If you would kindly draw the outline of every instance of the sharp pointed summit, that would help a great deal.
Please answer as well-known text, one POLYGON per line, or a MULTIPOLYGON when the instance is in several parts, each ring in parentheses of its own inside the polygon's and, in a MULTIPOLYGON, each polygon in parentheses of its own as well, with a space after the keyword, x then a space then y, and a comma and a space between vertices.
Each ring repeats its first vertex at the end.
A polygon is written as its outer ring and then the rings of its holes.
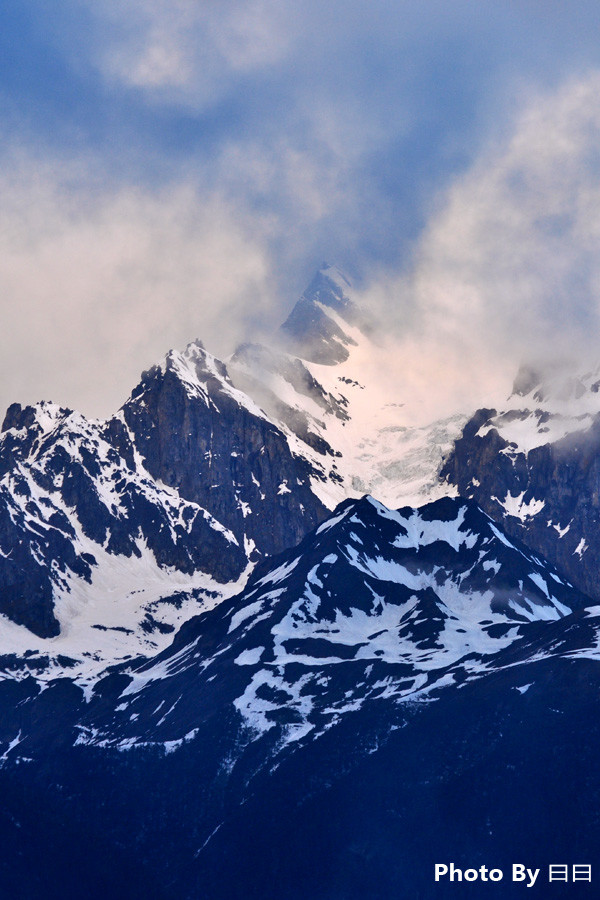
POLYGON ((347 361, 349 354, 349 347, 356 346, 356 341, 348 332, 346 326, 361 328, 365 318, 362 312, 350 297, 352 286, 346 276, 335 266, 325 263, 320 268, 280 329, 286 349, 311 362, 332 365, 347 361))

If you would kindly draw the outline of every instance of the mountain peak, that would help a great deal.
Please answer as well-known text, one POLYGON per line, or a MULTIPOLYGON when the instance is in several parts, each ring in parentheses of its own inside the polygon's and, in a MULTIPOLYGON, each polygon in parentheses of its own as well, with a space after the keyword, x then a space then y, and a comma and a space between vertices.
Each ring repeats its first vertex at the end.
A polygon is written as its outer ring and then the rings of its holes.
POLYGON ((352 291, 351 283, 338 267, 325 262, 317 272, 281 327, 280 333, 288 350, 309 361, 329 365, 345 362, 349 354, 348 347, 356 345, 356 341, 347 331, 346 326, 361 328, 364 320, 362 312, 349 295, 352 291))
POLYGON ((337 266, 324 262, 317 272, 304 292, 301 299, 316 303, 335 311, 346 321, 350 324, 354 324, 357 317, 358 309, 351 299, 352 285, 349 279, 337 266))

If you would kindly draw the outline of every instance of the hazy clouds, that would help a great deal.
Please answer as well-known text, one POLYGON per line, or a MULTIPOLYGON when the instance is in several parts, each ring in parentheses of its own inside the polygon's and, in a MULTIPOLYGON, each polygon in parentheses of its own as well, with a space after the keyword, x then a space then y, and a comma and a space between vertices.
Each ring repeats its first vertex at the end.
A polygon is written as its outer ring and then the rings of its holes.
POLYGON ((595 72, 583 79, 575 80, 548 94, 531 93, 507 139, 491 140, 472 167, 452 184, 442 210, 433 217, 422 238, 412 288, 422 315, 446 328, 450 336, 471 330, 486 337, 487 341, 505 351, 512 344, 540 346, 560 335, 566 341, 578 341, 599 327, 600 267, 600 74, 595 72))
POLYGON ((445 190, 417 245, 413 268, 386 286, 389 293, 403 298, 407 310, 412 311, 411 325, 422 337, 434 336, 442 344, 457 347, 462 354, 480 344, 490 362, 506 357, 512 365, 517 358, 574 353, 577 357, 589 350, 597 353, 600 310, 600 73, 594 72, 583 78, 569 81, 554 92, 532 91, 506 130, 490 137, 472 166, 445 190))
POLYGON ((1 208, 0 213, 0 295, 4 299, 0 361, 4 403, 45 398, 100 414, 118 407, 135 383, 141 370, 156 361, 171 347, 182 346, 198 335, 216 352, 229 352, 231 343, 248 335, 273 303, 268 263, 260 220, 254 215, 250 221, 216 194, 199 194, 197 186, 187 183, 157 192, 133 188, 83 193, 69 184, 69 171, 27 156, 15 155, 0 175, 1 208))
POLYGON ((380 270, 366 290, 362 301, 370 304, 395 327, 388 341, 395 347, 386 363, 399 384, 419 393, 432 415, 452 411, 462 403, 494 405, 507 395, 519 363, 569 359, 599 362, 600 306, 600 72, 591 72, 587 76, 570 80, 553 91, 528 91, 518 110, 487 138, 472 165, 442 192, 415 248, 412 262, 398 271, 380 270))
POLYGON ((594 4, 568 6, 528 2, 495 4, 408 2, 228 0, 224 2, 60 0, 49 9, 24 0, 18 12, 10 6, 0 36, 0 110, 5 126, 0 155, 0 309, 2 316, 0 405, 48 397, 91 413, 107 413, 123 399, 142 369, 171 348, 200 335, 215 352, 227 353, 237 341, 279 323, 319 262, 327 258, 350 271, 373 304, 385 305, 402 343, 408 378, 429 377, 442 358, 458 388, 499 383, 524 353, 583 342, 597 327, 597 158, 599 49, 594 38, 594 4))

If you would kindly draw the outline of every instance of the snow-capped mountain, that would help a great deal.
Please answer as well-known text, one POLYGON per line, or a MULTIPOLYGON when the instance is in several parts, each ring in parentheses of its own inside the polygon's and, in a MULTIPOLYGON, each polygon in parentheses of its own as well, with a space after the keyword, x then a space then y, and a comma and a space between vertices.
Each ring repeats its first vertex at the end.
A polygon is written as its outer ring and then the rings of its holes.
POLYGON ((78 739, 94 745, 128 747, 159 740, 178 741, 201 724, 192 711, 218 706, 210 698, 215 690, 222 704, 227 696, 247 729, 254 735, 275 730, 277 748, 331 728, 343 716, 373 702, 426 700, 434 690, 482 677, 530 650, 531 633, 542 634, 538 623, 558 622, 590 602, 546 563, 510 541, 475 504, 448 497, 420 508, 392 511, 370 498, 346 502, 297 547, 257 568, 242 593, 186 625, 170 648, 139 668, 119 670, 129 679, 120 696, 120 715, 104 730, 95 727, 78 739), (159 703, 166 682, 179 684, 177 708, 167 712, 159 703), (182 703, 193 718, 182 723, 182 703))
MULTIPOLYGON (((203 727, 206 716, 222 712, 236 721, 238 731, 256 735, 274 730, 276 749, 332 727, 345 715, 372 704, 425 701, 436 691, 483 677, 503 666, 532 661, 532 642, 536 659, 564 650, 557 636, 567 634, 575 622, 598 611, 583 609, 590 602, 544 561, 510 539, 472 502, 447 497, 416 510, 409 508, 393 511, 369 497, 344 503, 298 546, 258 566, 242 592, 185 623, 167 649, 150 659, 124 663, 90 683, 64 665, 71 684, 81 688, 74 709, 85 710, 79 723, 67 722, 65 733, 75 735, 75 744, 128 749, 137 746, 173 747, 203 727)), ((44 672, 38 676, 33 658, 27 690, 33 705, 52 687, 44 672)), ((596 654, 596 628, 581 628, 585 651, 596 654)), ((28 736, 22 726, 19 753, 27 753, 28 736)), ((7 743, 9 714, 4 710, 7 743)))
POLYGON ((292 453, 286 438, 249 397, 233 388, 224 366, 194 342, 182 353, 170 352, 162 363, 147 372, 120 411, 108 421, 88 420, 79 414, 45 402, 23 409, 15 403, 7 412, 0 440, 0 610, 4 615, 0 632, 1 652, 55 658, 60 655, 100 664, 163 647, 176 626, 206 603, 211 604, 231 592, 255 560, 295 544, 327 512, 310 488, 311 465, 292 453), (178 601, 161 601, 179 591, 178 601))
POLYGON ((443 468, 442 476, 464 496, 472 498, 496 520, 502 523, 506 530, 549 559, 581 589, 596 600, 600 598, 597 574, 600 563, 600 392, 600 367, 584 367, 563 362, 540 370, 524 366, 519 373, 506 409, 479 409, 465 426, 443 468))
MULTIPOLYGON (((357 842, 353 823, 369 821, 368 843, 375 842, 361 863, 374 897, 389 896, 402 877, 425 897, 435 896, 421 867, 431 863, 447 824, 431 822, 427 847, 417 848, 408 824, 428 821, 434 788, 452 793, 457 772, 477 779, 477 790, 498 792, 498 747, 505 747, 504 778, 523 746, 516 733, 524 729, 548 778, 561 781, 572 760, 563 751, 588 700, 598 696, 596 670, 587 668, 599 655, 600 613, 553 568, 510 538, 471 502, 448 498, 415 509, 390 510, 371 498, 345 502, 298 546, 258 565, 241 593, 185 623, 168 649, 151 659, 118 665, 82 689, 72 677, 0 681, 0 785, 5 799, 0 834, 12 864, 0 864, 0 879, 18 878, 26 896, 41 896, 42 871, 51 896, 74 896, 81 874, 100 872, 85 888, 93 898, 128 889, 130 896, 233 897, 306 897, 316 882, 331 879, 325 896, 364 897, 365 883, 349 886, 344 879, 357 842), (560 715, 570 724, 557 753, 548 755, 549 721, 560 715), (571 710, 553 688, 556 677, 564 686, 579 678, 580 695, 571 710), (114 866, 100 865, 97 842, 105 834, 115 841, 114 866), (400 865, 388 844, 408 840, 413 862, 400 865), (389 835, 381 842, 371 817, 381 816, 389 835), (35 812, 23 801, 35 797, 35 812), (380 805, 384 782, 389 798, 380 805)), ((488 822, 515 852, 515 834, 524 849, 532 847, 531 829, 524 833, 520 812, 511 807, 509 817, 485 806, 488 822)), ((596 730, 575 734, 581 759, 591 750, 596 730)), ((586 796, 597 797, 600 785, 588 772, 586 796)), ((581 852, 595 837, 591 826, 584 841, 572 842, 581 852)), ((482 813, 476 812, 471 828, 483 827, 482 813)), ((527 790, 517 800, 528 810, 527 790)))
POLYGON ((293 309, 273 347, 242 345, 226 364, 214 358, 198 341, 168 355, 145 374, 121 409, 108 421, 93 420, 46 402, 22 409, 17 403, 8 409, 0 437, 0 652, 21 659, 49 659, 49 672, 60 670, 59 657, 66 657, 96 674, 105 664, 165 647, 174 629, 192 615, 237 591, 256 561, 295 544, 342 500, 372 492, 390 504, 426 500, 449 491, 438 483, 437 471, 465 417, 414 427, 404 415, 404 403, 384 394, 376 377, 378 348, 373 339, 373 327, 351 296, 350 284, 336 268, 325 265, 293 309))
MULTIPOLYGON (((417 426, 400 384, 392 395, 383 391, 379 380, 377 330, 355 300, 348 279, 333 266, 324 265, 293 309, 272 346, 245 344, 224 364, 196 341, 145 373, 118 414, 102 422, 45 402, 23 409, 16 404, 8 410, 0 440, 0 651, 10 678, 43 672, 46 681, 65 671, 88 691, 108 665, 164 650, 184 621, 238 593, 257 561, 297 545, 338 503, 370 492, 394 508, 407 502, 416 505, 454 492, 472 498, 514 536, 552 560, 579 589, 597 599, 594 436, 600 407, 597 372, 543 376, 523 368, 516 383, 509 410, 478 412, 459 435, 466 416, 417 426), (438 475, 445 457, 444 482, 438 475)), ((512 585, 514 605, 522 594, 512 585)))
POLYGON ((398 382, 386 370, 386 351, 377 338, 381 327, 359 307, 348 279, 334 266, 324 264, 281 328, 279 346, 242 345, 227 362, 233 382, 253 397, 277 424, 288 433, 295 449, 309 460, 319 477, 313 479, 313 490, 330 510, 345 498, 372 493, 389 506, 418 505, 453 491, 447 485, 440 487, 438 475, 444 456, 448 454, 469 415, 455 412, 441 420, 425 421, 407 385, 398 382))
POLYGON ((597 586, 600 371, 520 372, 506 408, 426 422, 404 382, 385 379, 385 351, 344 275, 325 264, 269 344, 243 344, 223 363, 196 341, 147 370, 117 414, 101 422, 49 403, 9 407, 0 436, 0 837, 0 896, 32 898, 91 897, 242 899, 463 897, 460 886, 433 884, 427 875, 441 858, 510 864, 528 853, 536 864, 563 858, 589 859, 597 844, 600 623, 597 586), (539 817, 539 796, 556 801, 565 832, 553 853, 556 813, 539 817), (575 754, 582 773, 575 800, 573 766, 575 754))

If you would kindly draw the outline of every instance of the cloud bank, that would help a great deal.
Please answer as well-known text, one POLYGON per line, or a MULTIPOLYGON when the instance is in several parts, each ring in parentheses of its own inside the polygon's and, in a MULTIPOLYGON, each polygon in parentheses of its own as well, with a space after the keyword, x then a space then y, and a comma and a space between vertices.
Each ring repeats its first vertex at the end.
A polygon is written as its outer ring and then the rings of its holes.
MULTIPOLYGON (((489 137, 473 165, 447 187, 415 248, 412 266, 406 271, 379 276, 364 296, 388 321, 391 313, 395 322, 395 340, 404 348, 398 369, 404 368, 424 397, 437 391, 441 402, 450 405, 490 403, 508 393, 519 362, 545 363, 570 357, 599 363, 600 299, 600 73, 592 72, 584 78, 572 80, 552 92, 531 91, 507 131, 489 137)), ((436 410, 441 404, 428 396, 436 410)))
POLYGON ((199 194, 197 186, 186 182, 159 192, 125 187, 113 192, 73 189, 69 170, 19 154, 0 174, 0 295, 3 299, 3 328, 0 334, 0 365, 3 404, 49 399, 101 416, 120 406, 142 370, 157 361, 171 347, 182 346, 198 335, 216 352, 230 352, 231 344, 248 336, 272 303, 268 258, 259 218, 246 219, 217 194, 199 194))
POLYGON ((119 405, 140 371, 172 345, 180 346, 199 334, 218 353, 280 322, 323 258, 340 264, 397 323, 406 361, 404 378, 434 384, 443 359, 453 384, 497 384, 527 352, 557 352, 558 342, 574 346, 597 327, 596 196, 597 86, 600 49, 595 38, 596 5, 583 0, 574 8, 528 1, 502 4, 337 0, 324 4, 311 0, 225 0, 221 3, 154 0, 59 0, 51 6, 26 0, 8 6, 0 38, 0 107, 6 140, 0 152, 0 308, 3 318, 0 405, 48 397, 100 415, 119 405))

